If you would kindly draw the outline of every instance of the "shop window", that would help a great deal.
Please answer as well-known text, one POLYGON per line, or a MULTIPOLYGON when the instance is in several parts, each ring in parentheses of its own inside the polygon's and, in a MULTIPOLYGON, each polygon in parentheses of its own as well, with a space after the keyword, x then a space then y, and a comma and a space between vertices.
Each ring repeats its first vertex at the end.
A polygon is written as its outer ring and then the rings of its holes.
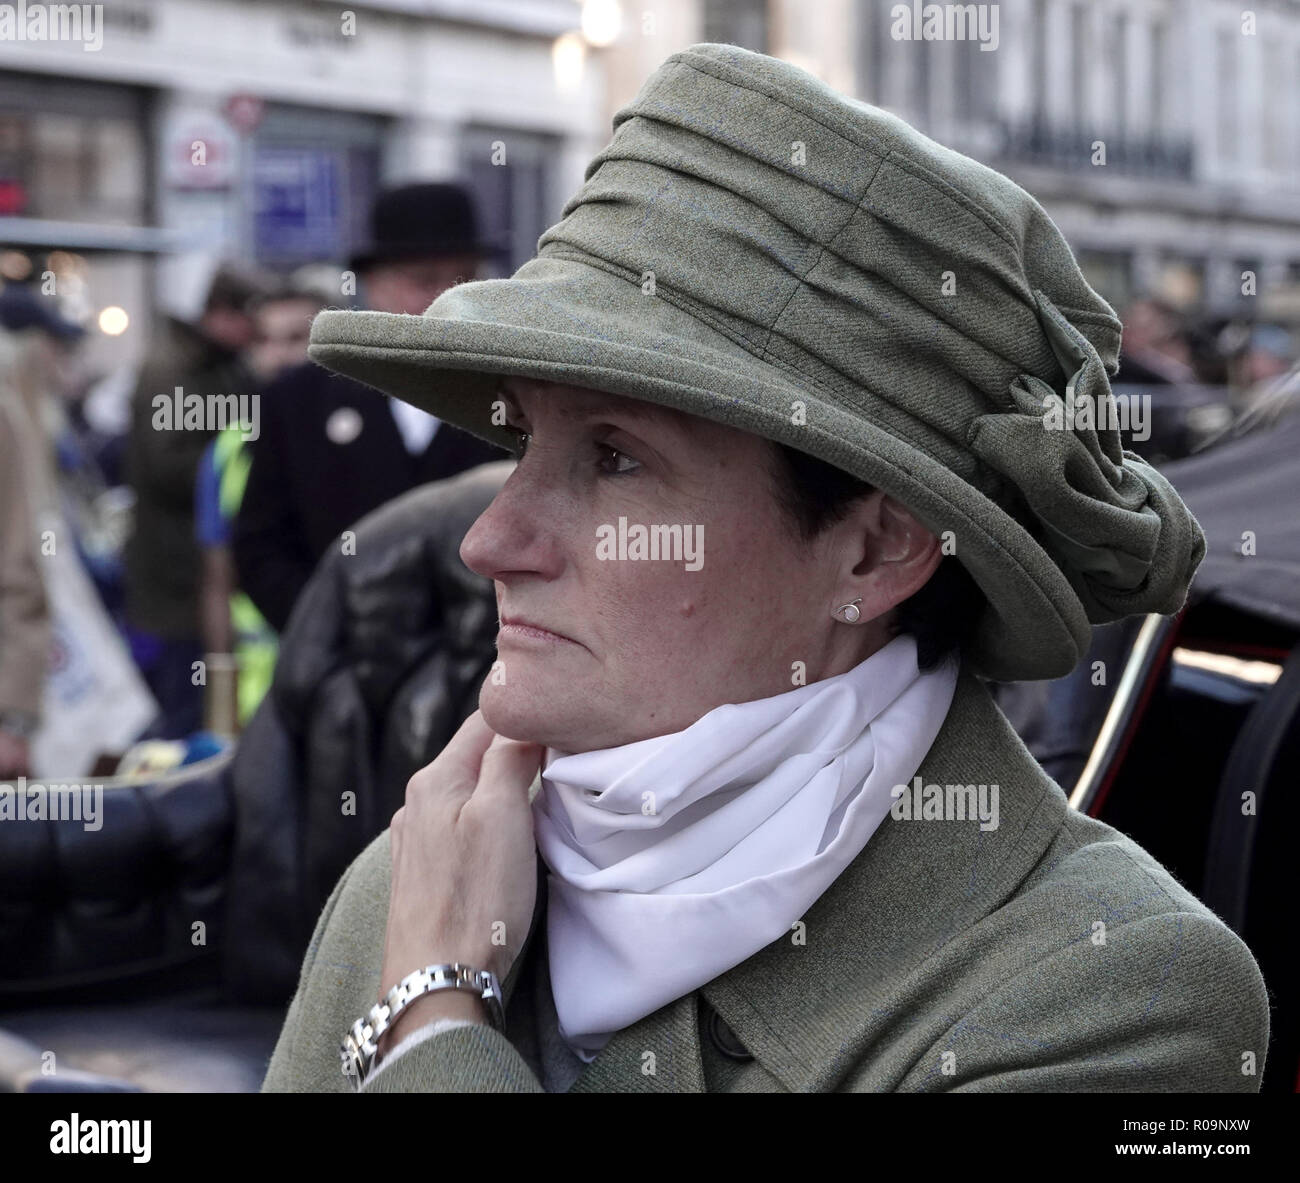
POLYGON ((65 85, 58 92, 22 76, 0 77, 0 203, 0 215, 93 223, 140 224, 145 220, 147 174, 141 100, 128 88, 65 85))
POLYGON ((520 131, 475 127, 467 129, 461 139, 461 173, 473 195, 482 235, 504 247, 502 256, 494 268, 510 274, 535 254, 539 236, 560 217, 559 203, 553 200, 553 161, 559 146, 558 139, 520 131))

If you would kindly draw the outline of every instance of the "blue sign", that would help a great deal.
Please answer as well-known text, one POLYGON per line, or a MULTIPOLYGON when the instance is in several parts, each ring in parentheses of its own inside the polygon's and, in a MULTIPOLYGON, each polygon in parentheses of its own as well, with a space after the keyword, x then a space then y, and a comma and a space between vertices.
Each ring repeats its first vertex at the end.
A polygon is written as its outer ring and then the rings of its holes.
POLYGON ((290 264, 338 259, 346 255, 347 237, 341 187, 344 171, 340 151, 326 148, 270 147, 255 147, 252 172, 255 251, 259 259, 280 264, 290 264))

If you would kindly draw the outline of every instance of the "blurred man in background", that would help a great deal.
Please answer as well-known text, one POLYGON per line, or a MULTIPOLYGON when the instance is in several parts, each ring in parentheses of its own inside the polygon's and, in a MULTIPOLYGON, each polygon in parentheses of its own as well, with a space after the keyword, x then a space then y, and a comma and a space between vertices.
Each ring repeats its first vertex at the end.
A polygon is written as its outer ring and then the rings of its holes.
POLYGON ((215 274, 199 322, 194 326, 169 318, 143 369, 133 394, 126 462, 126 477, 135 494, 135 526, 125 548, 126 616, 136 659, 162 709, 150 738, 182 738, 202 725, 203 686, 194 684, 193 663, 202 658, 198 603, 200 556, 194 536, 194 489, 201 456, 217 430, 209 420, 198 426, 164 430, 155 427, 155 396, 171 397, 178 386, 186 396, 252 395, 257 382, 242 355, 252 344, 256 328, 250 304, 268 289, 265 277, 226 265, 215 274))
MULTIPOLYGON (((277 650, 276 634, 248 596, 239 588, 230 543, 232 525, 246 491, 251 459, 242 429, 237 424, 220 433, 205 449, 197 479, 195 533, 202 556, 200 610, 203 645, 210 667, 218 654, 234 658, 233 683, 222 691, 235 694, 234 702, 225 704, 226 717, 233 717, 240 726, 246 723, 269 687, 277 650)), ((325 302, 319 293, 291 281, 253 302, 255 329, 248 356, 251 368, 262 387, 306 361, 311 321, 325 302)))
POLYGON ((290 370, 306 362, 312 320, 326 301, 322 294, 292 280, 288 280, 253 300, 251 307, 254 329, 247 355, 248 365, 260 385, 266 387, 290 370))
MULTIPOLYGON (((262 404, 261 436, 251 445, 252 465, 234 529, 233 543, 240 584, 276 631, 283 631, 294 603, 322 554, 359 518, 411 488, 505 456, 504 452, 415 408, 309 362, 288 372, 268 389, 262 404)), ((423 183, 402 186, 380 194, 372 212, 372 241, 348 265, 360 283, 366 309, 417 316, 454 283, 472 278, 491 248, 480 239, 469 192, 455 183, 423 183)))

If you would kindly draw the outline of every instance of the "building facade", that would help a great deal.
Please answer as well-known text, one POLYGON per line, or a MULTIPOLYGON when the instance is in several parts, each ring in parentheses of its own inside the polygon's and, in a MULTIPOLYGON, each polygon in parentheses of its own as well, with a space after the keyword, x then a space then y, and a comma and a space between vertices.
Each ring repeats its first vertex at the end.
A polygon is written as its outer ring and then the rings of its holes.
POLYGON ((832 86, 896 113, 937 140, 1010 175, 1041 200, 1062 229, 1094 285, 1120 309, 1139 294, 1158 294, 1191 310, 1240 314, 1244 272, 1260 296, 1300 283, 1300 4, 1295 0, 1260 0, 1248 6, 1226 0, 1002 0, 995 4, 934 5, 920 0, 664 0, 635 7, 672 15, 657 24, 677 31, 610 81, 621 102, 650 60, 698 39, 733 42, 801 64, 832 86), (950 30, 967 36, 925 39, 929 9, 963 11, 950 30))
POLYGON ((123 305, 134 328, 116 341, 91 341, 109 366, 139 354, 144 328, 158 309, 192 317, 217 258, 251 261, 283 271, 310 262, 340 263, 366 235, 369 204, 380 185, 416 179, 467 179, 474 187, 485 232, 510 246, 502 271, 526 259, 607 134, 599 54, 570 53, 557 73, 556 40, 580 28, 581 6, 571 0, 350 0, 346 5, 300 0, 118 0, 104 5, 98 46, 83 40, 0 38, 0 242, 63 246, 65 259, 82 250, 86 306, 123 305))
MULTIPOLYGON (((121 303, 137 327, 156 307, 192 315, 215 257, 244 258, 285 270, 308 260, 341 261, 365 231, 366 208, 378 185, 407 179, 461 177, 472 182, 487 231, 511 244, 504 271, 522 263, 608 137, 610 118, 665 56, 698 40, 730 41, 796 61, 839 89, 897 112, 936 139, 1008 173, 1039 198, 1062 228, 1094 285, 1121 310, 1137 295, 1157 294, 1193 310, 1240 314, 1248 281, 1260 296, 1300 285, 1300 0, 1258 0, 1249 10, 1227 0, 1001 0, 997 4, 937 5, 879 0, 360 0, 345 7, 320 0, 118 0, 103 7, 102 45, 0 39, 0 240, 41 242, 63 235, 69 249, 113 244, 158 255, 102 255, 70 284, 86 309, 121 303), (916 38, 928 7, 970 13, 966 37, 916 38), (618 33, 607 49, 591 48, 575 35, 589 9, 615 14, 618 33)), ((115 358, 139 349, 139 332, 93 345, 115 358)))
POLYGON ((977 40, 901 42, 893 38, 893 5, 866 0, 857 6, 858 96, 894 109, 939 140, 1013 176, 1048 207, 1102 293, 1121 305, 1140 293, 1158 293, 1186 306, 1226 313, 1241 310, 1245 272, 1260 293, 1300 280, 1300 5, 1291 0, 1262 0, 1249 8, 1222 0, 1000 0, 997 50, 984 50, 977 40))

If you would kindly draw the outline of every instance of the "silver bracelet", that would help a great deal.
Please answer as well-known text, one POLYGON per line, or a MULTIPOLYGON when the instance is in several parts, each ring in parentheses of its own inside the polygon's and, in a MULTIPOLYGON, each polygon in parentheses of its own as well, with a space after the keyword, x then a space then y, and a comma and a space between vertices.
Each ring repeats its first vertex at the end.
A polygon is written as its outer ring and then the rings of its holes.
POLYGON ((398 1015, 417 998, 433 991, 444 989, 470 990, 476 993, 485 1005, 491 1026, 504 1032, 504 1008, 499 982, 494 972, 454 963, 429 965, 406 976, 366 1015, 356 1021, 345 1035, 341 1047, 342 1070, 344 1075, 352 1080, 358 1090, 374 1070, 379 1040, 394 1024, 398 1015))

